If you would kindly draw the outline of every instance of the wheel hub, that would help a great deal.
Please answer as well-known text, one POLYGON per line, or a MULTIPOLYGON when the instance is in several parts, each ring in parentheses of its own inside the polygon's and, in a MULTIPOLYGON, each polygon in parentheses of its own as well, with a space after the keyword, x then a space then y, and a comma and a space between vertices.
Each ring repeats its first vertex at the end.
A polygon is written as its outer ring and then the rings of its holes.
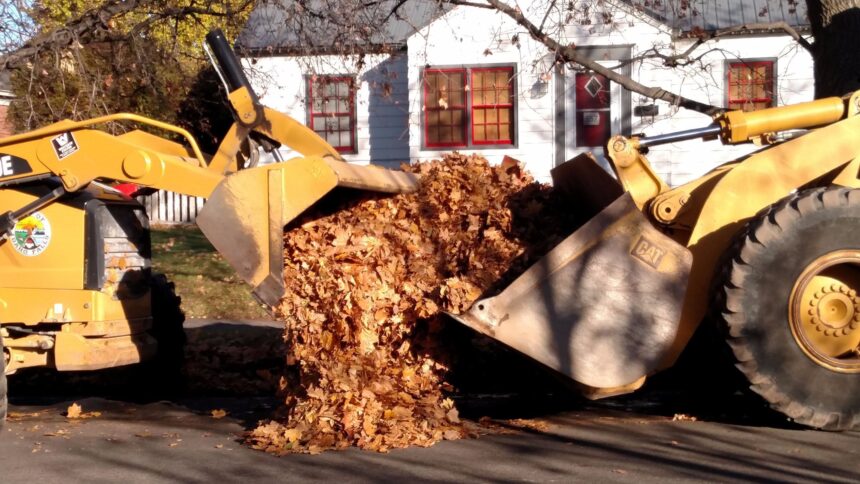
POLYGON ((789 321, 794 338, 805 354, 818 364, 839 372, 860 373, 860 299, 857 292, 860 288, 860 251, 843 250, 830 253, 817 259, 807 266, 798 279, 792 292, 789 308, 789 321))
POLYGON ((848 289, 844 284, 832 284, 831 287, 826 287, 815 293, 809 303, 812 308, 808 312, 810 316, 810 323, 814 325, 816 330, 822 332, 826 335, 836 337, 847 335, 860 324, 860 301, 856 296, 856 291, 848 289))

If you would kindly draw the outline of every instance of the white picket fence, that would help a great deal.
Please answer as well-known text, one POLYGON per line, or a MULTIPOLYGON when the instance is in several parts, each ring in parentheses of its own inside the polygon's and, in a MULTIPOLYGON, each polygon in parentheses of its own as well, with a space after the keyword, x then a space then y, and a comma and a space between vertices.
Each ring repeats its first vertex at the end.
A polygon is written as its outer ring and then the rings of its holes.
POLYGON ((139 197, 136 199, 144 205, 152 223, 159 224, 181 224, 194 223, 199 212, 202 209, 205 199, 198 197, 192 197, 162 190, 147 196, 139 197))

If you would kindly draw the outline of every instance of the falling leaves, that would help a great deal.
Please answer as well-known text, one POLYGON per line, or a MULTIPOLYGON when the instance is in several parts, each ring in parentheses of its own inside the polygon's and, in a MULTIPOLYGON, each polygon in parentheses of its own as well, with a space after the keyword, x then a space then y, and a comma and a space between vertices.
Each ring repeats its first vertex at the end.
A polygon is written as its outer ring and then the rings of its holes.
POLYGON ((215 419, 221 419, 225 417, 228 413, 228 412, 223 409, 214 409, 212 410, 211 411, 211 417, 215 419))
POLYGON ((477 299, 503 287, 572 230, 573 210, 559 201, 549 187, 536 183, 514 159, 492 167, 485 158, 454 153, 441 160, 405 167, 421 176, 421 187, 416 193, 385 196, 368 192, 328 197, 287 228, 284 238, 285 256, 284 281, 287 292, 275 312, 285 322, 286 370, 279 386, 285 406, 274 420, 263 423, 246 437, 252 447, 274 453, 301 452, 313 453, 352 446, 383 452, 406 446, 428 446, 441 440, 460 439, 468 434, 452 399, 446 397, 444 379, 452 357, 441 338, 445 318, 441 311, 462 313, 477 299))

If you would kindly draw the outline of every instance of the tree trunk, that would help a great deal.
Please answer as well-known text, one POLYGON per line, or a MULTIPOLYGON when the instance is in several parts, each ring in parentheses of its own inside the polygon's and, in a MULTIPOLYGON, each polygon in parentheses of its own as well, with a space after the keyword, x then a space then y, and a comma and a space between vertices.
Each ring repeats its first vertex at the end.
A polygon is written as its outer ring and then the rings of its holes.
POLYGON ((860 34, 860 0, 807 0, 810 22, 815 41, 813 50, 815 89, 816 98, 842 95, 860 89, 860 34))

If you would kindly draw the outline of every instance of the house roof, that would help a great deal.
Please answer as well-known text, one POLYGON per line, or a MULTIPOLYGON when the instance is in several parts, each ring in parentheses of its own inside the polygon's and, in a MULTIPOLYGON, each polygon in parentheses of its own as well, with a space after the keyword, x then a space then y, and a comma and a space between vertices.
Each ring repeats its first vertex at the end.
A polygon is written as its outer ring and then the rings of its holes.
POLYGON ((358 9, 356 0, 313 0, 302 2, 291 0, 262 0, 253 10, 245 27, 237 40, 237 49, 244 54, 306 54, 331 52, 342 53, 345 49, 360 52, 366 52, 405 45, 407 38, 452 8, 442 7, 436 2, 425 0, 382 0, 378 2, 369 2, 358 9))
MULTIPOLYGON (((809 27, 806 2, 801 0, 634 0, 626 0, 624 2, 664 23, 678 32, 687 33, 701 30, 709 32, 744 25, 783 22, 801 31, 807 31, 809 27)), ((750 29, 745 32, 764 30, 762 29, 750 29)))

